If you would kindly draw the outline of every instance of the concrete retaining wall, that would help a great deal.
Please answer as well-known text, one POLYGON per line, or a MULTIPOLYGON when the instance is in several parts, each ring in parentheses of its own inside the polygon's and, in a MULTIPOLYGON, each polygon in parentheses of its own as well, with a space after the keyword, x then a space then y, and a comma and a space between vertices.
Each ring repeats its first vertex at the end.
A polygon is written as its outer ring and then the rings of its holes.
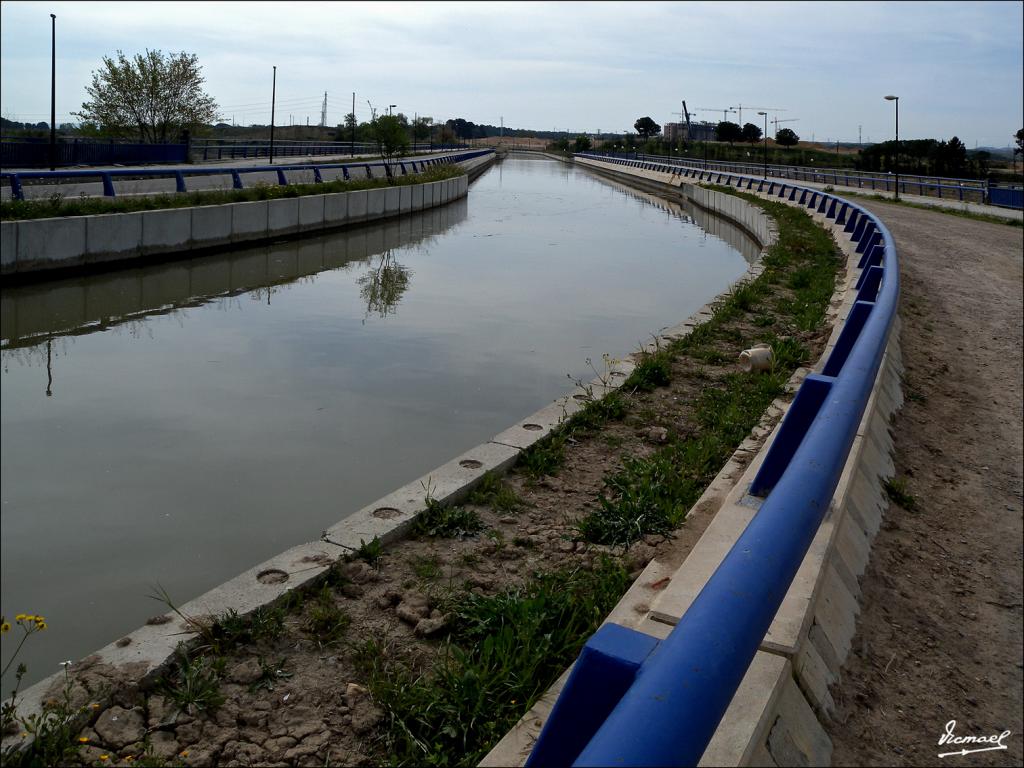
MULTIPOLYGON (((446 204, 467 194, 470 177, 465 176, 424 184, 247 202, 143 212, 0 222, 2 249, 0 275, 22 274, 117 261, 126 261, 154 256, 225 248, 242 243, 252 244, 298 234, 314 233, 392 217, 446 204)), ((480 173, 494 159, 492 155, 469 160, 465 165, 470 172, 480 173)))
MULTIPOLYGON (((829 687, 837 684, 856 628, 860 580, 869 559, 870 546, 888 503, 881 484, 894 475, 889 421, 902 403, 898 317, 891 329, 884 360, 828 512, 732 702, 700 762, 702 766, 828 765, 832 746, 823 726, 834 706, 829 687)), ((762 420, 694 506, 719 510, 680 567, 669 574, 659 561, 652 561, 607 619, 663 640, 682 616, 754 516, 759 500, 746 493, 778 432, 789 403, 783 398, 774 402, 762 420), (753 453, 754 457, 742 472, 738 457, 753 453)), ((825 351, 813 370, 798 369, 786 387, 794 393, 808 372, 820 373, 855 299, 859 257, 842 226, 803 207, 834 237, 847 258, 845 276, 838 282, 827 314, 834 327, 825 351)), ((523 766, 568 675, 568 670, 482 761, 481 766, 523 766)), ((749 232, 763 225, 741 198, 683 183, 664 172, 617 167, 614 174, 685 194, 700 206, 737 218, 749 232)), ((576 159, 582 165, 596 165, 595 161, 576 159)))

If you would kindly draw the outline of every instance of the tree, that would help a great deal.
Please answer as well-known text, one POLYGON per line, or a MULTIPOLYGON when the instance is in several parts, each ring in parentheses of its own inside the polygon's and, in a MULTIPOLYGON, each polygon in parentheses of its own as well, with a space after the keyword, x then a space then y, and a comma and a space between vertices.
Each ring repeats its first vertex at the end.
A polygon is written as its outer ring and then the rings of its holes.
POLYGON ((799 142, 800 138, 791 128, 784 128, 778 130, 775 137, 775 143, 781 146, 785 147, 796 146, 799 142))
POLYGON ((592 145, 590 138, 587 136, 579 136, 575 138, 574 147, 574 152, 585 152, 591 149, 592 145))
POLYGON ((421 116, 415 119, 412 124, 413 137, 417 141, 423 141, 430 137, 433 118, 429 117, 421 116))
POLYGON ((404 155, 409 145, 408 133, 406 127, 397 115, 380 115, 372 122, 372 131, 373 139, 376 143, 381 156, 387 163, 391 163, 396 156, 404 155))
POLYGON ((731 146, 735 141, 743 140, 743 129, 736 123, 729 121, 720 121, 716 129, 716 139, 719 141, 727 141, 731 146))
POLYGON ((1016 132, 1015 137, 1016 148, 1015 148, 1013 153, 1015 157, 1019 154, 1024 154, 1024 128, 1021 128, 1016 132))
POLYGON ((82 111, 73 114, 84 121, 96 123, 109 132, 117 134, 136 134, 142 142, 163 143, 176 139, 183 130, 193 131, 198 127, 214 122, 217 117, 217 103, 201 89, 204 82, 197 56, 183 52, 166 56, 158 50, 137 54, 130 60, 119 49, 116 60, 103 56, 103 68, 93 73, 91 85, 85 88, 90 100, 82 104, 82 111))
POLYGON ((968 164, 967 149, 963 142, 957 136, 953 136, 946 145, 945 154, 945 158, 946 172, 955 175, 961 175, 966 169, 968 164))
POLYGON ((652 118, 646 116, 638 119, 634 124, 634 127, 641 139, 645 140, 660 133, 662 128, 652 118))
POLYGON ((741 137, 744 142, 755 144, 762 139, 762 129, 753 123, 746 123, 742 128, 742 132, 741 137))

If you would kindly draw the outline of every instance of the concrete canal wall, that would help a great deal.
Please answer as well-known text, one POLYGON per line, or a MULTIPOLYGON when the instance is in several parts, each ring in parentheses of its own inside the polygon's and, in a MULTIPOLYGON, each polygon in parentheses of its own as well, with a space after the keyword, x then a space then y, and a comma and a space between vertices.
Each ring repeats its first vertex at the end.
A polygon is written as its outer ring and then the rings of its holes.
POLYGON ((192 254, 279 239, 300 234, 316 234, 403 215, 443 205, 467 195, 471 174, 475 179, 494 159, 493 153, 461 164, 468 175, 436 182, 259 201, 149 211, 0 222, 0 275, 23 274, 187 253, 192 254))

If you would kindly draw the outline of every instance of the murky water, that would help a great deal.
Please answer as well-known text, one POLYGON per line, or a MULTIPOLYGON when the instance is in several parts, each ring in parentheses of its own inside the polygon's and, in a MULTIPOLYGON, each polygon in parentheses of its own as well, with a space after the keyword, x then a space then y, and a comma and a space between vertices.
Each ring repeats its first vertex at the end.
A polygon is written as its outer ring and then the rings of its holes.
MULTIPOLYGON (((0 388, 2 612, 44 614, 51 628, 26 645, 27 683, 57 671, 60 660, 78 658, 129 632, 165 608, 147 597, 159 584, 182 603, 293 544, 317 539, 321 531, 362 506, 482 442, 570 389, 570 378, 591 378, 588 360, 627 353, 659 329, 683 319, 737 278, 755 252, 751 242, 716 219, 697 227, 705 217, 547 159, 512 157, 489 171, 471 187, 468 200, 386 224, 199 259, 2 291, 2 390, 0 388)), ((4 635, 4 663, 19 637, 4 635)))

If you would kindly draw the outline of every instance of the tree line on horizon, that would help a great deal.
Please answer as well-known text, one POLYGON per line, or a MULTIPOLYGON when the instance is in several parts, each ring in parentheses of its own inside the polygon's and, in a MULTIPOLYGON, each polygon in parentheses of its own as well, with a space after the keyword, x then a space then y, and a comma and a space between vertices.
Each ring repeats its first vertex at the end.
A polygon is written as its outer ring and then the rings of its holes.
MULTIPOLYGON (((81 122, 60 124, 61 134, 86 138, 132 138, 144 143, 175 143, 192 136, 248 134, 265 126, 234 127, 219 121, 218 104, 203 88, 204 80, 197 55, 184 52, 167 54, 148 50, 128 58, 120 49, 113 58, 105 56, 86 89, 88 99, 75 115, 81 122)), ((461 117, 439 122, 428 116, 415 116, 411 121, 404 113, 378 115, 374 111, 370 121, 359 122, 352 112, 335 128, 317 128, 322 137, 340 141, 375 142, 388 157, 403 151, 411 141, 445 143, 497 137, 550 139, 558 148, 585 151, 602 139, 617 141, 619 134, 581 135, 558 131, 544 131, 479 124, 461 117)), ((863 170, 884 171, 897 167, 907 172, 934 175, 986 175, 992 155, 986 151, 970 152, 957 136, 947 139, 911 139, 872 144, 859 150, 855 165, 863 170)), ((666 142, 659 136, 662 127, 646 115, 635 120, 636 136, 624 135, 620 146, 663 152, 666 142)), ((716 124, 715 139, 732 147, 736 143, 755 145, 764 138, 762 128, 752 123, 740 124, 724 120, 716 124)), ((21 123, 0 117, 0 132, 6 137, 21 135, 40 138, 49 132, 48 122, 21 123)), ((798 146, 801 137, 789 128, 781 128, 773 136, 774 145, 785 148, 798 146)), ((1013 159, 1024 152, 1024 127, 1014 134, 1013 159)), ((682 151, 689 142, 683 139, 675 142, 682 151)))

